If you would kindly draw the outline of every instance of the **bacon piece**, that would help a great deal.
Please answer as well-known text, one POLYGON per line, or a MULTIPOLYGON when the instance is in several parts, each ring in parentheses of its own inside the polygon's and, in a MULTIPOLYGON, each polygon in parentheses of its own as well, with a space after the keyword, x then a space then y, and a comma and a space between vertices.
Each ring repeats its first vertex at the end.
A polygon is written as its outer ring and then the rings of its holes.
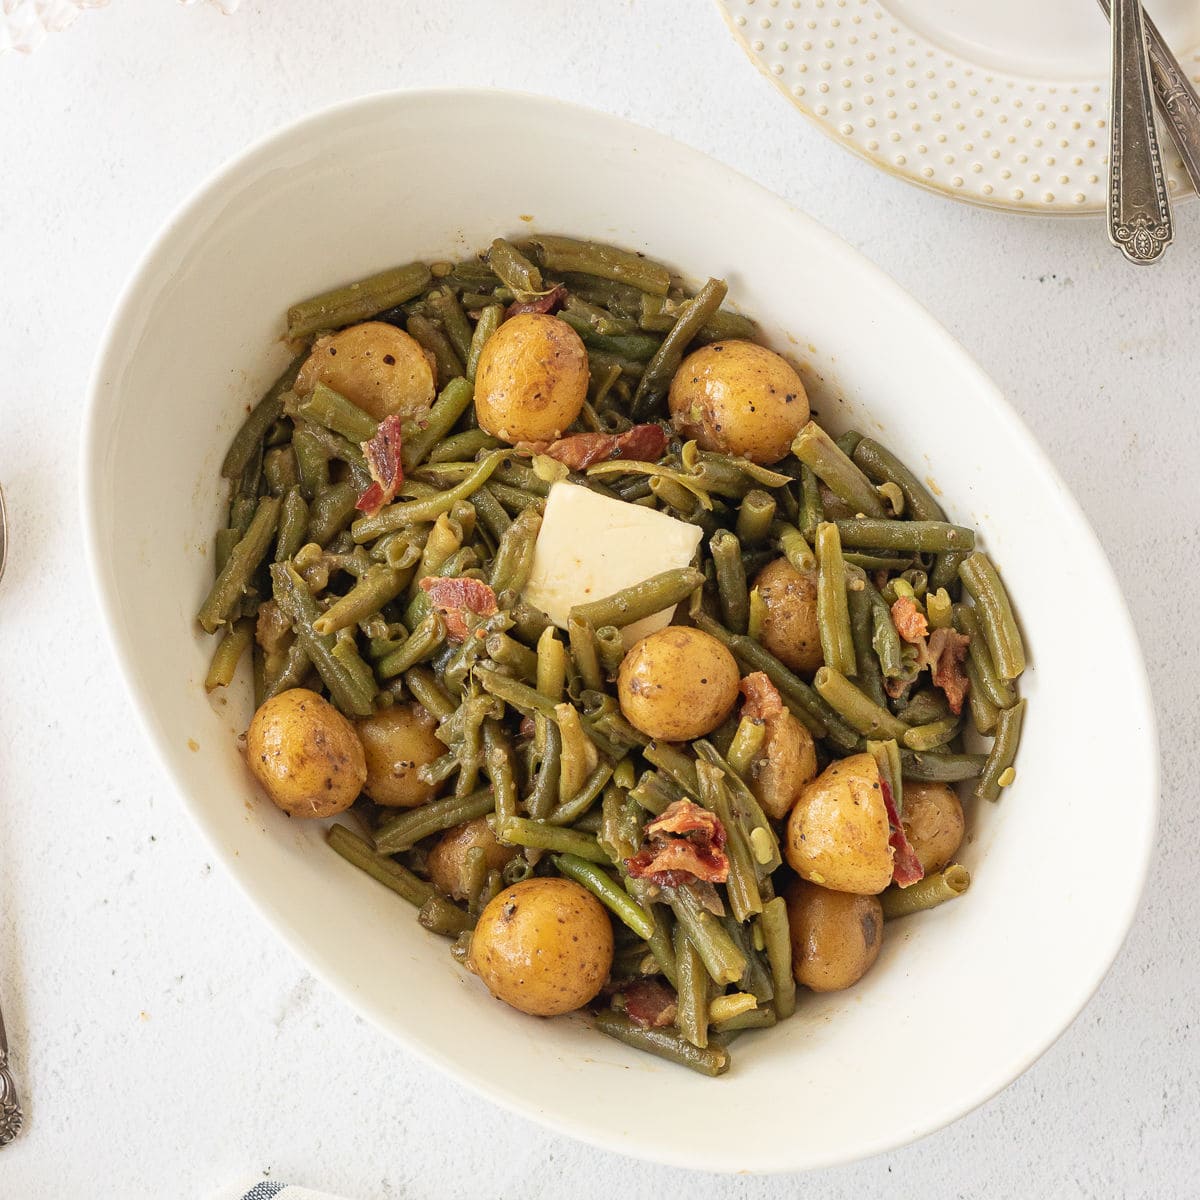
POLYGON ((666 985, 657 979, 643 978, 621 987, 620 992, 624 996, 625 1010, 630 1019, 643 1028, 661 1028, 673 1023, 677 1010, 677 999, 675 993, 666 985))
POLYGON ((728 877, 729 861, 724 851, 726 832, 719 818, 713 813, 688 800, 674 801, 658 818, 645 825, 646 841, 636 855, 625 861, 630 874, 638 878, 646 878, 664 887, 676 887, 693 878, 707 883, 724 883, 728 877))
POLYGON ((445 618, 448 640, 460 643, 468 636, 467 614, 472 614, 479 617, 487 617, 497 614, 498 608, 495 593, 490 586, 480 581, 468 578, 427 577, 420 581, 419 586, 429 597, 432 604, 445 618))
POLYGON ((365 489, 356 502, 356 509, 373 516, 384 506, 393 500, 400 485, 403 481, 401 422, 398 415, 392 414, 379 423, 375 435, 361 445, 373 482, 365 489))
POLYGON ((892 620, 900 636, 910 644, 919 645, 928 634, 928 627, 926 619, 912 598, 903 595, 891 605, 892 620))
POLYGON ((623 460, 655 462, 664 455, 669 439, 661 425, 652 423, 635 426, 621 434, 584 433, 569 436, 551 443, 543 452, 577 472, 600 461, 623 460))
POLYGON ((924 871, 916 854, 908 840, 895 804, 891 789, 887 781, 881 777, 880 784, 889 822, 889 846, 894 850, 893 863, 893 879, 901 888, 906 887, 921 880, 924 876, 924 871))
POLYGON ((567 290, 563 285, 559 284, 546 293, 531 301, 519 302, 515 301, 509 305, 505 312, 505 319, 526 313, 538 313, 542 314, 551 313, 563 306, 567 297, 567 290))
POLYGON ((763 671, 752 673, 741 680, 739 687, 744 699, 740 716, 756 721, 766 721, 787 711, 776 687, 763 671))
POLYGON ((969 637, 949 628, 935 629, 929 639, 927 655, 932 667, 932 678, 935 685, 943 691, 954 714, 960 714, 970 685, 964 666, 970 641, 969 637))

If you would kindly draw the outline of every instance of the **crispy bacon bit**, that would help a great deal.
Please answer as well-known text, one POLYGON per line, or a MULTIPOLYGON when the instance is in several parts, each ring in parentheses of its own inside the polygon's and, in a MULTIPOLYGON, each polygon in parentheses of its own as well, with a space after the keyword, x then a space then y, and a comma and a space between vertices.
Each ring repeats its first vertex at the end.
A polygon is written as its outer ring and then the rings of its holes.
POLYGON ((419 586, 428 596, 435 607, 445 619, 448 641, 460 643, 469 635, 467 615, 472 614, 479 617, 487 617, 497 614, 498 608, 495 593, 491 587, 480 581, 468 578, 426 577, 420 581, 419 586))
POLYGON ((646 841, 636 855, 626 861, 630 874, 638 878, 646 878, 663 887, 676 887, 692 879, 710 883, 724 883, 728 878, 729 861, 725 853, 726 831, 715 814, 687 800, 674 801, 658 818, 645 825, 646 841))
POLYGON ((918 645, 929 634, 926 618, 911 597, 901 596, 891 606, 892 621, 901 637, 910 644, 918 645))
POLYGON ((630 1019, 643 1028, 661 1028, 673 1023, 677 1010, 677 1001, 675 993, 661 981, 651 978, 643 978, 622 986, 620 990, 624 997, 625 1010, 630 1019))
POLYGON ((969 689, 969 682, 964 665, 970 641, 969 637, 949 628, 941 628, 933 631, 929 639, 927 656, 932 666, 933 683, 945 693, 952 712, 956 715, 962 712, 963 703, 969 689))
POLYGON ((598 462, 618 459, 651 462, 657 462, 665 452, 669 439, 661 425, 651 423, 635 426, 621 434, 586 433, 573 435, 557 440, 544 449, 544 453, 577 472, 598 462))
POLYGON ((786 711, 779 692, 775 686, 764 672, 754 672, 741 680, 739 687, 745 700, 740 715, 754 721, 764 721, 782 714, 786 711))
POLYGON ((361 445, 373 481, 358 498, 355 508, 373 516, 385 505, 391 502, 404 478, 401 456, 401 422, 399 416, 392 414, 379 423, 375 435, 361 445))
POLYGON ((891 789, 887 781, 881 777, 880 784, 890 826, 889 845, 894 850, 893 865, 893 881, 903 888, 917 882, 923 878, 924 872, 917 856, 908 840, 895 804, 891 789))
POLYGON ((568 294, 566 288, 560 284, 532 301, 514 302, 509 305, 505 312, 505 319, 525 313, 538 313, 542 314, 551 313, 562 307, 566 300, 568 294))

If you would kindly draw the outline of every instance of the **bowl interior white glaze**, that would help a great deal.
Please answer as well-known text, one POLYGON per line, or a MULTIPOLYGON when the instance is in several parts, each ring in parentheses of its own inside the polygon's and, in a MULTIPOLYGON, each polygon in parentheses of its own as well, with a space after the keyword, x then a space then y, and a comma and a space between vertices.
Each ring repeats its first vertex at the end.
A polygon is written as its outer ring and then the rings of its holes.
POLYGON ((985 375, 917 304, 845 244, 762 189, 702 155, 619 119, 536 98, 498 92, 388 94, 333 109, 273 136, 218 174, 170 224, 143 261, 118 307, 95 371, 84 451, 84 516, 101 605, 137 709, 184 800, 229 871, 299 956, 377 1025, 493 1099, 561 1131, 627 1153, 680 1165, 725 1170, 796 1170, 865 1156, 925 1134, 971 1109, 1027 1068, 1076 1015, 1113 959, 1136 908, 1155 827, 1157 754, 1144 670, 1124 606, 1095 539, 1063 485, 985 375), (250 713, 246 690, 211 704, 200 687, 212 645, 192 620, 211 578, 211 543, 226 501, 218 463, 244 413, 288 358, 279 342, 284 308, 297 298, 403 261, 463 255, 530 228, 592 236, 649 252, 693 276, 725 275, 736 305, 759 318, 774 344, 804 365, 822 420, 877 434, 939 488, 951 515, 979 527, 1019 606, 1033 664, 1022 682, 1030 703, 1018 781, 999 804, 975 809, 962 855, 975 880, 965 899, 889 927, 878 966, 848 994, 804 997, 795 1020, 736 1042, 732 1072, 711 1082, 596 1036, 580 1018, 540 1021, 506 1009, 451 960, 445 943, 419 929, 406 903, 340 861, 323 844, 320 826, 288 821, 255 792, 234 744, 250 713))

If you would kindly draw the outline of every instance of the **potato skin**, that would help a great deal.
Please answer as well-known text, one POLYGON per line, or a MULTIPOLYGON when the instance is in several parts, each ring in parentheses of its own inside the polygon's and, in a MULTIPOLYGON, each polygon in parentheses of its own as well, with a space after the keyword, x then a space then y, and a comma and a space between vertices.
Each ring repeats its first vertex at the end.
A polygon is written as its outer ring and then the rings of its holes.
POLYGON ((246 736, 247 765, 275 805, 294 817, 323 818, 342 812, 355 801, 367 776, 364 751, 353 725, 324 698, 306 688, 289 689, 264 702, 255 713, 246 736))
POLYGON ((623 658, 618 676, 618 694, 622 713, 637 728, 649 736, 668 741, 684 741, 700 737, 716 728, 731 710, 738 697, 739 668, 730 651, 710 635, 692 627, 669 626, 638 641, 623 658))
POLYGON ((426 865, 431 880, 440 890, 458 900, 467 899, 463 876, 465 859, 468 851, 477 847, 483 849, 488 870, 501 870, 519 851, 499 842, 486 818, 478 818, 459 825, 446 832, 427 854, 426 865))
POLYGON ((558 438, 579 415, 587 393, 589 377, 587 355, 580 336, 567 323, 549 314, 525 313, 504 322, 484 345, 476 368, 475 409, 479 426, 508 443, 550 441, 558 438))
POLYGON ((909 841, 927 875, 941 870, 952 861, 963 840, 965 824, 961 802, 953 789, 945 783, 904 781, 902 823, 909 841))
POLYGON ((393 413, 407 419, 424 415, 434 401, 435 385, 433 370, 421 346, 406 332, 384 322, 364 322, 316 341, 297 378, 295 388, 298 395, 307 396, 320 381, 340 393, 378 421, 393 413))
POLYGON ((842 990, 855 984, 876 961, 882 942, 883 920, 882 906, 875 896, 833 891, 796 878, 785 892, 792 946, 793 972, 797 982, 819 992, 842 990))
POLYGON ((880 893, 892 882, 893 857, 889 842, 889 824, 875 760, 870 754, 861 753, 836 761, 804 787, 788 819, 785 853, 788 862, 802 878, 832 890, 868 895, 880 893))
POLYGON ((483 909, 471 941, 471 965, 495 997, 530 1015, 552 1016, 574 1011, 595 998, 610 973, 613 953, 613 937, 610 919, 599 901, 580 885, 560 877, 537 877, 504 889, 483 909))
POLYGON ((809 731, 788 711, 766 718, 764 739, 759 755, 752 764, 749 786, 767 814, 774 819, 785 818, 804 786, 817 775, 817 761, 815 743, 809 731))
POLYGON ((706 345, 685 358, 672 380, 668 401, 676 429, 684 438, 695 438, 703 449, 742 456, 769 466, 788 454, 794 436, 809 419, 809 403, 803 383, 791 365, 779 355, 755 343, 742 340, 727 340, 706 345))
POLYGON ((756 577, 754 585, 759 591, 764 607, 761 636, 763 646, 793 670, 804 675, 812 675, 823 663, 816 613, 816 572, 799 573, 784 557, 766 564, 756 577))
POLYGON ((435 735, 436 719, 418 703, 400 703, 359 720, 356 727, 365 752, 366 776, 364 791, 376 804, 399 807, 414 807, 430 801, 437 792, 437 786, 421 782, 417 769, 444 754, 447 748, 435 735))

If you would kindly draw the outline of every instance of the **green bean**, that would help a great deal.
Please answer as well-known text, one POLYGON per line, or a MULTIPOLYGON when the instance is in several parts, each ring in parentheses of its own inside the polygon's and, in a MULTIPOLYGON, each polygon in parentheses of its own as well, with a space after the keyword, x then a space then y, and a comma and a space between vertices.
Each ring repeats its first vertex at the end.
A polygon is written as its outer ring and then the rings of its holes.
POLYGON ((552 855, 552 861, 559 873, 580 884, 594 895, 623 923, 643 940, 647 940, 654 934, 654 922, 649 913, 639 904, 605 871, 594 862, 570 853, 561 853, 552 855))
POLYGON ((479 360, 484 346, 503 321, 503 308, 495 304, 489 304, 481 309, 473 331, 466 358, 465 369, 467 378, 474 384, 479 360))
POLYGON ((1001 709, 992 702, 983 689, 977 665, 974 659, 968 654, 965 667, 969 682, 967 697, 973 724, 977 732, 983 735, 991 735, 995 729, 1001 709))
POLYGON ((429 658, 445 642, 446 632, 444 621, 438 613, 432 611, 420 623, 398 649, 381 658, 375 665, 375 671, 379 678, 385 680, 401 674, 429 658))
POLYGON ((959 579, 959 570, 962 563, 969 555, 969 551, 948 551, 937 555, 929 578, 930 587, 934 589, 944 588, 953 593, 957 586, 959 579))
POLYGON ((888 606, 868 581, 865 591, 872 603, 872 633, 871 644, 886 679, 895 679, 902 676, 904 668, 902 643, 888 606))
POLYGON ((926 611, 930 628, 932 629, 953 627, 953 605, 948 593, 945 588, 940 588, 935 591, 928 592, 925 599, 926 611))
POLYGON ((911 750, 920 751, 934 750, 948 743, 958 731, 961 722, 958 716, 951 715, 935 721, 909 728, 903 735, 904 745, 911 750))
POLYGON ((461 875, 468 906, 468 913, 477 916, 481 909, 480 901, 487 879, 489 869, 487 863, 487 851, 481 846, 471 846, 464 855, 461 875))
POLYGON ((418 922, 424 928, 438 935, 450 938, 456 938, 464 932, 473 928, 475 923, 472 917, 460 907, 446 897, 435 892, 421 906, 418 913, 418 922))
POLYGON ((536 681, 537 691, 553 703, 559 702, 562 698, 566 677, 566 669, 565 650, 553 626, 548 626, 539 637, 537 643, 537 664, 536 681))
POLYGON ((738 724, 733 740, 726 756, 731 767, 744 781, 748 778, 753 764, 759 756, 765 739, 766 727, 763 721, 742 717, 738 724))
POLYGON ((362 443, 371 439, 379 427, 375 419, 348 399, 325 384, 318 382, 308 397, 297 406, 296 412, 303 418, 329 429, 355 443, 362 443))
POLYGON ((943 692, 930 688, 925 688, 914 694, 897 714, 907 725, 923 725, 946 718, 950 712, 948 703, 943 692))
POLYGON ((708 1044, 708 976, 698 953, 682 927, 678 925, 674 929, 673 944, 677 974, 677 1004, 676 1025, 681 1035, 694 1046, 704 1049, 708 1044))
POLYGON ((435 361, 439 386, 444 387, 450 380, 464 375, 465 367, 449 338, 439 324, 418 313, 414 313, 407 319, 406 328, 408 333, 435 361))
POLYGON ((427 711, 440 720, 450 716, 457 707, 438 682, 433 672, 424 667, 414 667, 404 673, 404 682, 410 693, 427 711))
POLYGON ((704 907, 692 891, 685 887, 666 888, 663 893, 676 917, 699 954, 711 978, 721 986, 740 981, 748 966, 745 956, 716 917, 704 907))
POLYGON ((999 677, 1008 680, 1016 679, 1025 669, 1025 654, 1022 640, 1006 590, 994 566, 986 554, 977 552, 970 555, 959 567, 960 579, 973 600, 978 611, 979 624, 999 677))
POLYGON ((848 430, 834 439, 835 444, 840 451, 848 457, 852 456, 856 447, 863 439, 863 435, 854 430, 848 430))
POLYGON ((502 829, 517 815, 518 792, 513 766, 511 746, 507 736, 497 720, 488 718, 482 726, 485 766, 493 789, 497 828, 502 829))
POLYGON ((532 507, 539 512, 544 511, 545 503, 544 497, 498 482, 492 482, 488 489, 492 494, 509 512, 518 513, 532 507))
POLYGON ((577 332, 589 352, 596 350, 636 363, 648 362, 658 350, 661 341, 657 338, 638 333, 616 334, 600 334, 589 320, 569 311, 563 311, 557 315, 577 332))
POLYGON ((980 621, 980 611, 971 606, 961 603, 954 606, 952 618, 955 628, 970 639, 968 649, 969 663, 974 669, 979 688, 990 703, 1000 710, 1011 707, 1017 700, 1016 688, 1011 682, 1000 675, 980 621))
POLYGON ((376 613, 403 591, 409 572, 397 571, 382 564, 371 568, 346 595, 335 601, 312 625, 317 634, 329 634, 354 625, 376 613))
POLYGON ((698 333, 696 340, 705 344, 713 342, 732 339, 743 340, 756 340, 758 336, 758 329, 752 319, 734 311, 726 309, 720 309, 711 316, 698 333))
POLYGON ((872 702, 881 707, 886 706, 887 700, 881 663, 874 649, 875 605, 864 581, 858 580, 863 586, 856 588, 851 584, 847 590, 850 625, 857 669, 856 683, 872 702))
POLYGON ((781 1020, 788 1018, 794 1013, 796 1005, 796 987, 792 965, 791 932, 784 897, 776 896, 765 903, 759 922, 770 967, 774 992, 773 1003, 775 1015, 781 1020))
POLYGON ((772 524, 770 534, 779 541, 780 549, 792 567, 803 575, 816 570, 816 557, 803 534, 792 525, 782 521, 777 521, 772 524))
POLYGON ((605 678, 610 681, 616 679, 625 654, 624 642, 620 631, 614 626, 608 625, 595 630, 595 643, 605 678))
POLYGON ((629 792, 629 799, 654 816, 659 816, 672 802, 685 797, 684 790, 672 781, 656 771, 645 771, 635 786, 629 792))
POLYGON ((335 824, 328 829, 326 839, 331 848, 349 862, 385 885, 418 908, 436 893, 433 885, 422 880, 406 868, 389 857, 374 851, 368 842, 343 825, 335 824))
POLYGON ((502 442, 477 426, 446 437, 435 445, 426 457, 427 464, 439 464, 472 460, 481 451, 501 448, 502 442))
POLYGON ((841 673, 828 666, 822 666, 814 677, 814 686, 819 695, 854 729, 868 737, 903 739, 909 727, 880 705, 874 703, 841 673))
POLYGON ((595 628, 607 625, 621 628, 679 603, 704 583, 703 573, 690 567, 673 569, 637 583, 601 599, 573 607, 570 614, 587 621, 595 628))
POLYGON ((310 501, 320 492, 329 486, 329 475, 328 458, 320 442, 308 431, 303 427, 298 427, 294 432, 291 445, 295 455, 300 486, 305 499, 310 501))
POLYGON ((480 460, 460 483, 431 497, 388 506, 372 517, 363 517, 353 523, 352 532, 355 541, 362 544, 383 535, 416 523, 435 520, 438 515, 451 509, 456 502, 466 499, 479 490, 506 455, 507 451, 493 451, 480 460))
POLYGON ((935 521, 898 521, 887 519, 856 518, 851 520, 834 521, 844 546, 917 553, 921 552, 971 549, 974 545, 974 532, 964 527, 935 521))
POLYGON ((759 879, 763 882, 783 864, 778 839, 761 806, 742 778, 736 773, 725 758, 720 755, 710 740, 700 739, 694 743, 698 754, 707 762, 719 768, 724 774, 726 784, 733 798, 732 816, 744 824, 748 837, 760 830, 758 839, 751 837, 751 845, 759 879))
POLYGON ((648 293, 665 296, 670 289, 670 273, 666 267, 643 256, 600 243, 540 234, 530 239, 542 268, 552 272, 570 272, 601 278, 628 285, 648 293))
POLYGON ((709 547, 716 571, 718 594, 724 623, 734 634, 745 634, 747 630, 748 614, 748 596, 746 576, 742 561, 740 544, 736 536, 727 530, 719 529, 710 540, 709 547))
POLYGON ((888 888, 879 896, 885 920, 891 920, 933 907, 962 895, 969 888, 971 880, 969 872, 959 864, 952 864, 940 872, 934 873, 905 888, 894 886, 888 888))
POLYGON ((512 243, 502 238, 496 238, 492 242, 486 257, 490 268, 506 287, 510 288, 519 301, 529 301, 545 291, 545 287, 541 273, 537 266, 512 243))
POLYGON ((729 1054, 723 1046, 713 1045, 702 1048, 694 1046, 675 1030, 663 1028, 643 1028, 622 1015, 610 1010, 598 1013, 594 1020, 595 1028, 600 1032, 630 1046, 711 1077, 719 1076, 729 1069, 729 1054))
POLYGON ((519 593, 528 582, 532 568, 537 538, 542 522, 542 516, 533 509, 527 509, 519 514, 502 533, 492 564, 489 583, 497 595, 504 591, 519 593))
POLYGON ((915 781, 953 783, 978 777, 985 766, 986 756, 982 754, 915 752, 903 751, 901 755, 904 778, 915 781))
POLYGON ((486 636, 485 645, 488 657, 498 665, 510 669, 522 681, 531 684, 536 683, 538 662, 536 653, 501 631, 493 631, 486 636))
POLYGON ((284 691, 301 686, 313 665, 302 641, 297 639, 288 650, 277 670, 272 673, 265 674, 262 700, 270 699, 284 691))
POLYGON ((330 485, 315 497, 310 507, 308 528, 306 534, 308 540, 324 547, 339 533, 349 526, 356 512, 358 490, 352 482, 346 481, 330 485))
POLYGON ((699 798, 699 784, 695 759, 679 747, 667 742, 653 741, 644 749, 643 754, 647 761, 666 773, 669 778, 691 796, 695 798, 699 798))
POLYGON ((245 651, 252 644, 254 633, 254 622, 246 617, 235 623, 227 626, 213 655, 204 683, 206 692, 211 692, 217 688, 229 686, 232 682, 239 662, 245 651))
POLYGON ((555 807, 558 799, 561 769, 562 737, 555 720, 539 712, 534 718, 537 735, 537 742, 541 747, 541 760, 534 785, 527 794, 525 802, 526 809, 531 818, 540 821, 545 819, 555 807))
POLYGON ((723 773, 709 762, 699 762, 697 768, 702 804, 716 814, 726 832, 727 838, 726 848, 729 865, 726 889, 730 905, 737 920, 743 923, 763 909, 753 854, 747 835, 740 822, 735 819, 725 786, 723 773))
POLYGON ((236 527, 219 529, 214 540, 214 575, 219 576, 227 563, 234 548, 241 539, 245 531, 236 527))
POLYGON ((276 531, 281 505, 278 499, 268 496, 260 499, 252 520, 244 536, 237 542, 211 588, 197 615, 198 622, 205 631, 211 634, 227 621, 250 585, 252 576, 267 554, 276 531))
POLYGON ((472 382, 460 375, 449 378, 426 416, 422 427, 404 438, 401 454, 404 471, 410 473, 429 457, 436 446, 443 443, 450 431, 470 406, 473 398, 472 382))
POLYGON ((746 545, 754 545, 764 543, 772 532, 772 526, 777 506, 775 499, 767 492, 760 489, 753 489, 745 495, 739 507, 735 532, 740 542, 746 545))
POLYGON ((810 542, 815 536, 817 527, 825 518, 818 480, 810 468, 801 464, 799 470, 799 503, 796 524, 803 536, 810 542))
POLYGON ((309 518, 308 506, 299 486, 294 486, 285 493, 282 500, 275 554, 275 562, 286 561, 294 556, 305 542, 306 538, 309 518))
POLYGON ((643 372, 633 397, 632 412, 635 419, 644 419, 654 412, 664 397, 689 345, 700 330, 720 307, 728 288, 723 280, 709 279, 697 294, 680 306, 679 316, 643 372))
POLYGON ((615 781, 605 787, 600 811, 601 821, 597 834, 599 843, 613 861, 619 863, 634 856, 640 847, 642 837, 641 820, 636 801, 631 800, 615 781))
POLYGON ((409 849, 422 839, 492 812, 495 806, 495 799, 491 787, 486 787, 464 796, 455 796, 433 801, 414 809, 405 810, 390 817, 380 826, 376 836, 376 848, 380 853, 393 854, 409 849))
POLYGON ((846 551, 843 558, 847 564, 859 567, 865 571, 900 571, 910 566, 914 559, 908 557, 868 554, 852 551, 846 551))
POLYGON ((280 498, 298 483, 295 456, 289 444, 270 449, 263 457, 263 474, 266 480, 268 493, 280 498))
POLYGON ((870 438, 862 438, 853 450, 853 460, 862 471, 877 484, 894 483, 899 487, 904 497, 906 513, 914 520, 945 522, 946 514, 931 493, 899 459, 879 443, 870 438))
POLYGON ((483 487, 471 495, 470 500, 476 510, 477 516, 482 526, 491 536, 494 544, 498 545, 512 520, 506 511, 488 487, 483 487))
POLYGON ((886 514, 884 506, 873 485, 836 443, 815 422, 809 421, 792 442, 792 453, 803 463, 810 468, 827 487, 855 511, 869 517, 884 518, 886 514))
POLYGON ((472 328, 454 291, 448 288, 441 288, 429 294, 429 303, 439 320, 446 334, 460 359, 465 363, 469 354, 472 340, 472 328))
POLYGON ((571 654, 584 686, 589 689, 598 690, 604 687, 592 623, 576 615, 576 610, 572 609, 568 621, 568 632, 571 654))
POLYGON ((232 440, 221 467, 221 475, 228 479, 238 479, 259 452, 268 430, 283 414, 284 395, 291 390, 301 367, 307 357, 306 352, 293 359, 250 412, 232 440))
POLYGON ((1021 698, 1012 707, 999 711, 994 740, 974 789, 974 795, 982 799, 997 800, 1003 787, 1010 785, 1015 777, 1014 763, 1019 743, 1026 702, 1021 698))
POLYGON ((818 565, 817 588, 817 621, 824 662, 845 676, 856 675, 855 649, 851 630, 846 587, 846 574, 837 525, 823 521, 817 528, 815 546, 818 565))
POLYGON ((476 680, 485 690, 526 715, 532 716, 539 712, 551 720, 556 720, 555 703, 527 685, 482 666, 477 666, 473 673, 476 680))
POLYGON ((578 295, 572 294, 567 297, 564 307, 565 312, 586 322, 589 328, 602 335, 618 335, 634 333, 638 327, 638 322, 632 318, 618 316, 603 306, 591 303, 578 295))
POLYGON ((289 338, 301 338, 320 330, 334 329, 364 321, 374 315, 402 304, 425 291, 433 279, 428 268, 424 263, 414 263, 388 270, 298 303, 289 308, 287 316, 289 338))
POLYGON ((714 1033, 721 1035, 726 1042, 739 1033, 748 1030, 771 1027, 777 1024, 779 1019, 774 1009, 767 1007, 758 1007, 723 1020, 713 1022, 711 1027, 714 1033))
POLYGON ((606 865, 610 862, 607 854, 600 846, 595 837, 567 828, 552 826, 540 821, 517 817, 506 821, 502 831, 497 829, 497 836, 507 843, 573 855, 585 860, 606 865))

